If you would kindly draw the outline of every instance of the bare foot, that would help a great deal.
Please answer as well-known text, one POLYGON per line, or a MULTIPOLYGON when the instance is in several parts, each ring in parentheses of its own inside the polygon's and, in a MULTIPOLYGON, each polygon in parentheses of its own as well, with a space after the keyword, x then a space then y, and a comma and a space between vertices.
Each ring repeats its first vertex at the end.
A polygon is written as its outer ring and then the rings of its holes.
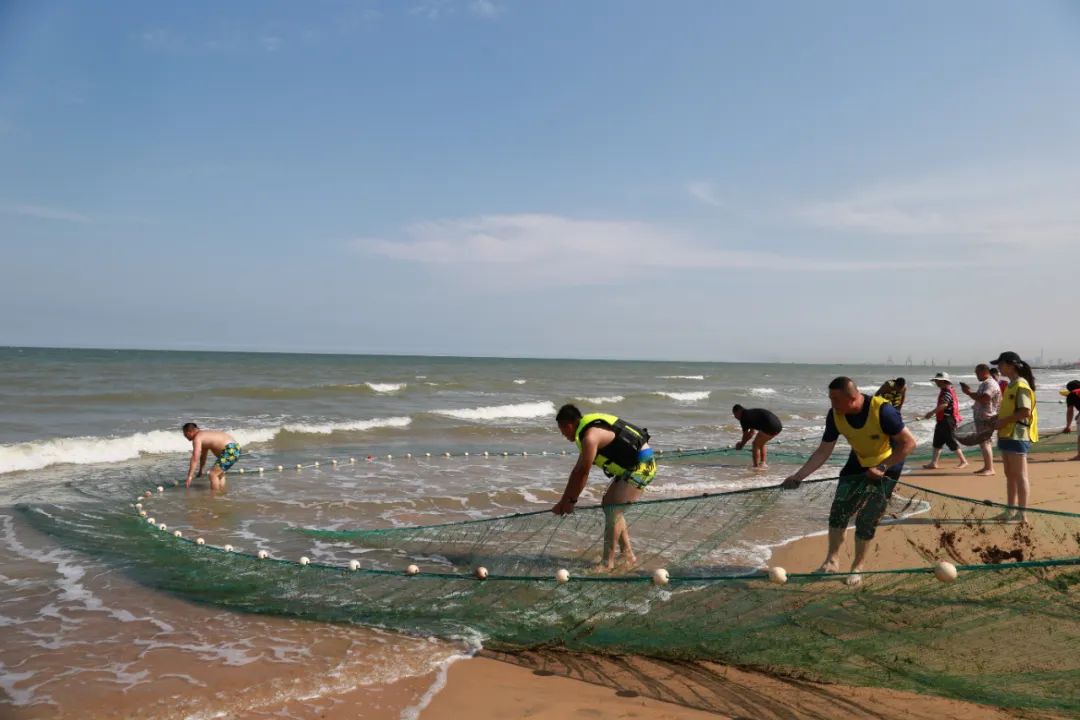
POLYGON ((1008 523, 1015 522, 1013 512, 1007 510, 989 519, 995 522, 1008 523))
POLYGON ((1018 512, 1013 521, 1022 524, 1028 524, 1028 519, 1026 513, 1022 512, 1018 512))
POLYGON ((610 573, 614 571, 614 564, 610 565, 602 562, 592 567, 589 571, 591 573, 610 573))
POLYGON ((967 467, 969 463, 965 460, 961 462, 956 466, 959 468, 967 467))
POLYGON ((983 468, 979 470, 972 473, 977 476, 993 476, 995 473, 992 468, 983 468))
POLYGON ((1077 454, 1077 455, 1069 459, 1075 461, 1080 460, 1080 453, 1077 454))
POLYGON ((859 587, 862 583, 862 575, 857 572, 848 576, 845 581, 846 585, 850 587, 859 587))
POLYGON ((624 554, 620 559, 619 564, 619 569, 631 569, 637 565, 638 561, 635 555, 631 554, 628 556, 624 554))
POLYGON ((839 567, 838 562, 831 560, 827 560, 814 572, 821 573, 834 573, 839 571, 839 567))
POLYGON ((934 469, 938 469, 938 465, 932 463, 928 463, 923 466, 922 465, 923 469, 933 470, 934 469))

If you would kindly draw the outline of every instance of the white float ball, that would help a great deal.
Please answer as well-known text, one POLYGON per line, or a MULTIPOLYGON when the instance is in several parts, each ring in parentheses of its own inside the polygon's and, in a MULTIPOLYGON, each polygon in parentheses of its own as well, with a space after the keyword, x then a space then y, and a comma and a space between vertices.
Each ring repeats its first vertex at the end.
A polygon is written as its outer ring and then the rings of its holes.
POLYGON ((351 464, 355 464, 356 460, 355 457, 350 457, 349 461, 350 461, 351 464))
POLYGON ((205 544, 205 540, 201 537, 200 537, 196 539, 196 544, 201 546, 205 544))
POLYGON ((153 525, 157 524, 156 523, 156 519, 152 517, 148 517, 150 518, 147 518, 147 523, 153 525))
POLYGON ((277 465, 276 467, 277 471, 283 471, 283 466, 281 465, 277 465))
POLYGON ((182 533, 180 530, 176 530, 173 534, 175 537, 180 538, 182 537, 182 533))
POLYGON ((463 455, 465 457, 469 457, 469 452, 464 452, 463 455))
POLYGON ((770 581, 777 584, 782 584, 786 583, 788 578, 786 570, 781 567, 770 567, 768 570, 768 576, 770 581))
POLYGON ((956 580, 958 573, 955 565, 947 561, 939 561, 934 567, 934 574, 939 581, 946 583, 950 583, 956 580))
POLYGON ((451 457, 451 453, 450 452, 446 452, 445 451, 444 456, 448 458, 451 457))
POLYGON ((264 472, 264 468, 263 467, 259 467, 258 469, 258 473, 261 474, 265 473, 264 472))
POLYGON ((336 459, 332 459, 331 462, 332 465, 335 466, 339 463, 338 462, 336 459))
POLYGON ((245 472, 246 471, 242 468, 239 469, 239 474, 244 474, 245 472))
POLYGON ((410 459, 412 458, 412 454, 410 453, 406 453, 405 457, 408 459, 410 459))
POLYGON ((299 561, 300 565, 305 566, 309 564, 310 563, 310 559, 306 556, 302 556, 299 561))
POLYGON ((360 565, 359 561, 354 559, 349 561, 349 568, 351 571, 355 571, 359 569, 360 565))
POLYGON ((665 569, 661 568, 654 571, 652 578, 653 585, 663 586, 668 584, 670 579, 669 572, 665 569))
POLYGON ((387 460, 392 460, 393 458, 392 454, 387 454, 386 457, 387 460))
POLYGON ((570 579, 570 572, 566 569, 559 569, 555 575, 557 582, 562 583, 567 583, 570 579))
POLYGON ((429 458, 431 457, 431 453, 430 452, 426 452, 428 453, 425 453, 425 457, 429 458))
POLYGON ((140 502, 136 502, 134 506, 135 508, 140 510, 143 509, 143 504, 140 502))
POLYGON ((317 461, 314 462, 314 467, 320 467, 320 463, 317 461))
POLYGON ((265 550, 259 550, 256 556, 260 559, 266 559, 269 557, 269 553, 265 550))
POLYGON ((483 580, 488 577, 488 570, 484 567, 476 567, 474 573, 477 579, 483 580))
POLYGON ((145 517, 147 516, 147 512, 144 510, 140 510, 139 513, 140 517, 145 517))
POLYGON ((412 575, 417 575, 420 571, 418 566, 414 564, 410 564, 406 569, 406 574, 411 576, 412 575))
POLYGON ((144 494, 144 497, 149 498, 153 497, 151 491, 147 490, 144 494))
POLYGON ((225 552, 233 552, 234 548, 231 544, 226 544, 223 548, 225 552))
POLYGON ((295 467, 297 471, 302 470, 302 465, 298 463, 295 467))
POLYGON ((167 527, 166 523, 160 523, 158 526, 161 531, 166 531, 167 527))
POLYGON ((164 489, 163 486, 158 486, 157 489, 158 493, 163 493, 164 489))

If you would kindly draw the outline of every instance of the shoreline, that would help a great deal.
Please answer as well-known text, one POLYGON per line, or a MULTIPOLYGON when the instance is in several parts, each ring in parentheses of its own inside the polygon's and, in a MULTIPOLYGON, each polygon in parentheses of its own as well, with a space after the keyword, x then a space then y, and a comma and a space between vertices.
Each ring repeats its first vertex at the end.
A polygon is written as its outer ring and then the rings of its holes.
MULTIPOLYGON (((480 720, 515 717, 543 720, 570 717, 624 718, 641 716, 685 720, 708 717, 769 719, 854 717, 918 720, 946 717, 964 720, 1062 717, 1049 711, 1011 710, 933 695, 867 686, 840 685, 771 674, 704 661, 669 661, 639 656, 610 656, 544 649, 511 653, 483 650, 469 662, 455 663, 447 670, 446 688, 436 694, 420 716, 424 720, 456 720, 465 714, 480 720)), ((1068 460, 1076 450, 1068 446, 1029 459, 1030 507, 1080 513, 1080 463, 1068 460)), ((973 476, 971 459, 967 468, 917 469, 902 478, 928 490, 1004 503, 1006 494, 1004 472, 999 459, 995 461, 995 476, 973 476)), ((885 559, 911 556, 910 534, 933 536, 933 524, 895 522, 881 525, 868 558, 868 570, 875 570, 885 559)), ((785 542, 774 549, 769 565, 785 567, 789 572, 812 572, 821 564, 827 541, 825 531, 785 542)), ((842 569, 850 566, 853 528, 849 530, 841 556, 842 569)))

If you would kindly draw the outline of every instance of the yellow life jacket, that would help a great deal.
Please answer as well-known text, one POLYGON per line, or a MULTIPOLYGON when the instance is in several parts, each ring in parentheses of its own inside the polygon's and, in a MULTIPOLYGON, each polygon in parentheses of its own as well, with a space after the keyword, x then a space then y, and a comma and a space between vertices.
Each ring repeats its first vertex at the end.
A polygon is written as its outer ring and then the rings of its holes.
POLYGON ((858 459, 861 467, 870 468, 878 465, 892 454, 890 439, 883 431, 880 417, 881 407, 888 402, 883 396, 869 397, 870 407, 865 424, 860 428, 853 427, 843 414, 832 411, 833 419, 837 429, 847 440, 858 459))
POLYGON ((898 409, 900 409, 903 401, 903 388, 897 388, 893 380, 886 383, 887 389, 879 393, 879 396, 884 398, 892 405, 898 409))
POLYGON ((1029 430, 1029 442, 1039 442, 1038 427, 1038 418, 1035 394, 1026 380, 1021 377, 1009 384, 1003 393, 999 411, 999 417, 1008 416, 1016 412, 1018 406, 1017 401, 1019 393, 1026 393, 1030 395, 1031 401, 1031 415, 1028 419, 1009 423, 999 429, 999 438, 1012 438, 1016 425, 1027 426, 1029 430))
POLYGON ((608 477, 622 477, 631 473, 637 465, 640 449, 650 440, 647 429, 637 427, 620 419, 616 416, 602 413, 591 413, 583 416, 579 422, 575 436, 576 447, 581 451, 581 436, 586 429, 597 426, 613 431, 616 439, 599 450, 592 464, 601 468, 608 477))

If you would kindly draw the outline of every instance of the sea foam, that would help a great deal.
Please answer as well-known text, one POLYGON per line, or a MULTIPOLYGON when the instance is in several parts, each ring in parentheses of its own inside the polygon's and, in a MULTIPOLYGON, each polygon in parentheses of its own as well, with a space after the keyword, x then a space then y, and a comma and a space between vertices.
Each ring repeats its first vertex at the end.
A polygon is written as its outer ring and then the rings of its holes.
MULTIPOLYGON (((52 439, 4 445, 0 445, 0 474, 12 472, 41 469, 56 464, 91 464, 116 462, 136 458, 143 454, 152 455, 191 452, 191 443, 178 430, 158 430, 116 437, 99 437, 89 436, 52 439)), ((279 427, 228 429, 229 433, 243 446, 271 441, 281 432, 320 434, 327 434, 337 431, 362 431, 380 428, 404 428, 412 422, 410 417, 391 417, 328 424, 289 424, 279 427)))
POLYGON ((553 403, 549 401, 541 401, 508 405, 458 409, 444 409, 430 411, 435 414, 458 419, 484 421, 506 419, 527 419, 554 415, 556 411, 553 403))
POLYGON ((670 392, 658 391, 652 394, 663 396, 683 403, 697 402, 709 398, 711 391, 670 392))
POLYGON ((625 399, 624 396, 618 395, 611 396, 579 397, 574 399, 591 404, 608 404, 621 402, 625 399))
POLYGON ((406 383, 381 383, 365 382, 364 384, 376 393, 393 393, 401 390, 408 386, 406 383))

